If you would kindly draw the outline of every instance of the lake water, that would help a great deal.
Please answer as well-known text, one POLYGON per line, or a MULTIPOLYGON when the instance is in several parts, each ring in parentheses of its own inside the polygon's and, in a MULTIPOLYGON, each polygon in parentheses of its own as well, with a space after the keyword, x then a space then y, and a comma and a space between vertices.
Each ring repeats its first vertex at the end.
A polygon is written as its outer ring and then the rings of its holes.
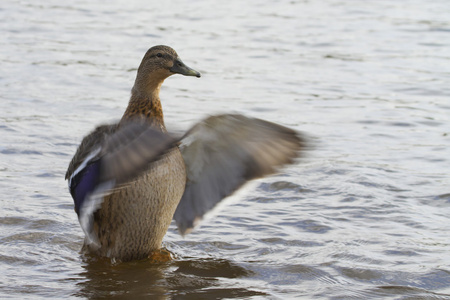
POLYGON ((450 299, 450 1, 366 1, 338 0, 312 1, 202 1, 79 1, 70 4, 60 1, 7 1, 0 3, 0 298, 36 299, 40 298, 189 299, 450 299), (230 111, 265 119, 306 132, 314 149, 297 164, 283 170, 278 175, 258 180, 191 234, 182 239, 172 224, 163 244, 178 257, 169 263, 135 262, 114 264, 106 260, 86 260, 79 254, 83 237, 63 175, 82 137, 98 124, 118 120, 126 107, 137 68, 147 48, 157 44, 171 45, 187 65, 202 72, 202 79, 174 76, 166 80, 161 93, 168 128, 187 128, 206 115, 230 111))

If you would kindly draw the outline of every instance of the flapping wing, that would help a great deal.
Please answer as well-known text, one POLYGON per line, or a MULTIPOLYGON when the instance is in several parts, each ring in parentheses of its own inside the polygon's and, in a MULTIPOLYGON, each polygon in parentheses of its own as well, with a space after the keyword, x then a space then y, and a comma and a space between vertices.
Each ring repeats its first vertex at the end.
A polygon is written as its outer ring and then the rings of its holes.
POLYGON ((93 214, 100 206, 103 201, 104 196, 108 195, 114 188, 130 181, 149 168, 149 164, 157 160, 167 151, 176 145, 179 139, 174 138, 165 133, 156 130, 147 123, 134 121, 119 126, 115 125, 104 125, 99 127, 90 134, 84 138, 70 165, 66 177, 69 181, 69 188, 75 203, 75 210, 78 215, 80 223, 89 241, 95 243, 96 239, 93 232, 93 214))
POLYGON ((136 177, 141 173, 149 169, 149 163, 157 160, 170 149, 176 146, 180 139, 173 137, 166 133, 156 130, 144 122, 131 122, 122 126, 115 134, 108 137, 104 142, 102 149, 101 181, 115 180, 116 185, 122 184, 136 177))
POLYGON ((293 162, 305 145, 304 139, 298 132, 280 125, 259 119, 250 118, 240 115, 227 114, 209 117, 193 127, 185 136, 182 141, 181 150, 186 166, 188 178, 185 191, 174 215, 180 233, 185 234, 194 227, 196 221, 200 219, 220 201, 231 194, 249 180, 261 177, 275 172, 278 167, 293 162))

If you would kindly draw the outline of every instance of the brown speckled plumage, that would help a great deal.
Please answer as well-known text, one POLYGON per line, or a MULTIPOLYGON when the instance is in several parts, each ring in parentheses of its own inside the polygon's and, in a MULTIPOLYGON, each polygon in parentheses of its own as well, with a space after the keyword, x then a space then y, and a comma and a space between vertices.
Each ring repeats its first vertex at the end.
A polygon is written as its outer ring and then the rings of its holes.
POLYGON ((94 227, 101 245, 100 248, 85 245, 85 249, 94 254, 106 257, 119 258, 124 261, 145 258, 153 251, 161 247, 162 240, 172 220, 173 214, 184 191, 186 176, 184 163, 179 150, 175 148, 154 165, 151 169, 136 180, 106 197, 100 209, 94 215, 94 227))
POLYGON ((133 99, 132 102, 130 99, 130 104, 126 110, 122 119, 122 120, 126 120, 131 118, 140 117, 145 118, 151 125, 161 129, 163 131, 165 131, 165 126, 163 116, 162 106, 159 98, 151 98, 147 96, 143 96, 142 98, 133 99))

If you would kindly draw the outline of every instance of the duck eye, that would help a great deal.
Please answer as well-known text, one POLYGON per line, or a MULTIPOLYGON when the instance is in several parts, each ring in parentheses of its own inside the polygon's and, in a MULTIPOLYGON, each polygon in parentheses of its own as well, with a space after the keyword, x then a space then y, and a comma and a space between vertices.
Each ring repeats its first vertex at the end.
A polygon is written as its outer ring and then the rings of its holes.
POLYGON ((161 53, 157 53, 157 55, 156 56, 160 58, 163 56, 161 53))

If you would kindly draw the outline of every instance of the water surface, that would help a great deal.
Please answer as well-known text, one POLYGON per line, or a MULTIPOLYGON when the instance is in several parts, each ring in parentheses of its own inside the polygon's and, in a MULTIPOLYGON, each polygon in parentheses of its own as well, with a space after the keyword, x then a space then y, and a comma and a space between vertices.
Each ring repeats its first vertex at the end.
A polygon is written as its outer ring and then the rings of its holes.
POLYGON ((153 3, 136 1, 67 4, 57 1, 5 1, 0 7, 0 63, 0 241, 0 298, 87 298, 218 299, 228 298, 251 299, 446 299, 450 298, 450 151, 450 5, 448 1, 379 1, 357 2, 348 0, 304 1, 229 1, 213 4, 203 0, 153 3), (186 64, 202 72, 202 79, 174 76, 166 80, 161 93, 167 126, 177 129, 187 128, 206 115, 224 112, 236 112, 273 121, 307 133, 315 147, 300 163, 285 169, 278 175, 259 180, 185 238, 180 237, 173 224, 165 239, 165 247, 177 255, 177 259, 168 263, 137 262, 114 264, 107 260, 84 259, 79 253, 83 237, 64 178, 67 166, 81 138, 98 124, 119 119, 126 106, 138 64, 147 49, 158 43, 174 47, 186 64))

